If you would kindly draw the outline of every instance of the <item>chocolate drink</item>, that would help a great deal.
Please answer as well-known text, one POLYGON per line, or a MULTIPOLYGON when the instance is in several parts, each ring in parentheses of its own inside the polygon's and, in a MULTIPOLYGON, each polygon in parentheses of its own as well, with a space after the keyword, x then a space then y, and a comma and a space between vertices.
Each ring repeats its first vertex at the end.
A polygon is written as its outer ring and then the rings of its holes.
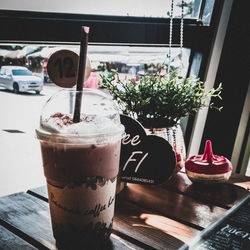
POLYGON ((44 171, 48 184, 49 183, 55 186, 62 187, 72 182, 79 181, 86 176, 100 176, 111 180, 115 179, 118 173, 118 169, 120 153, 120 139, 119 141, 112 143, 104 145, 95 145, 93 144, 89 145, 53 144, 45 142, 41 143, 42 148, 42 152, 44 171))
MULTIPOLYGON (((121 137, 123 129, 117 121, 114 123, 112 119, 118 119, 116 114, 103 116, 95 115, 82 115, 79 123, 73 124, 71 114, 56 113, 46 118, 41 119, 40 127, 37 131, 37 135, 40 140, 44 171, 47 182, 49 201, 53 232, 57 245, 61 249, 103 249, 103 247, 108 241, 111 232, 113 219, 116 187, 116 179, 118 174, 119 168, 121 137)), ((105 103, 103 97, 102 95, 102 103, 105 103)))
POLYGON ((54 237, 63 245, 75 244, 80 245, 92 244, 96 243, 104 244, 109 237, 112 227, 114 208, 116 181, 116 177, 118 172, 120 149, 120 141, 113 143, 99 146, 91 145, 79 145, 53 144, 43 143, 41 144, 44 166, 44 170, 48 185, 48 192, 54 237))

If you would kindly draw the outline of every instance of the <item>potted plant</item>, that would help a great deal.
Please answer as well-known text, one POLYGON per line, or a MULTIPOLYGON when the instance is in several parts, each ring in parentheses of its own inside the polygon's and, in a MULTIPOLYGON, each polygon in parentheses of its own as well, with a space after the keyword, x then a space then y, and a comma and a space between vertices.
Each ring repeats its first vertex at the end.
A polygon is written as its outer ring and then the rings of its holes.
POLYGON ((137 120, 143 125, 148 134, 154 134, 163 137, 168 140, 176 152, 177 162, 177 170, 183 166, 186 157, 185 146, 180 125, 180 120, 190 114, 194 114, 203 107, 217 108, 214 103, 207 101, 212 97, 221 98, 220 94, 222 89, 221 83, 218 88, 205 91, 205 84, 199 78, 193 77, 183 77, 174 70, 167 73, 163 64, 155 73, 146 73, 131 79, 121 80, 117 71, 113 71, 113 75, 106 76, 101 74, 102 82, 101 86, 107 89, 117 102, 122 113, 128 115, 137 120))

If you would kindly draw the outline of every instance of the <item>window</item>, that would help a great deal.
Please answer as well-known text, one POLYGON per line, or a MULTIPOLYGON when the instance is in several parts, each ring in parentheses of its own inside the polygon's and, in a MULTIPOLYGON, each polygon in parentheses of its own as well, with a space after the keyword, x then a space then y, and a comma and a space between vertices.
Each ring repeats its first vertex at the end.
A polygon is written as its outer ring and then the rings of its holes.
MULTIPOLYGON (((93 0, 84 5, 84 1, 76 0, 70 3, 65 1, 53 0, 34 1, 24 0, 2 0, 0 7, 0 65, 21 63, 26 66, 39 76, 43 73, 44 80, 50 82, 46 75, 46 61, 30 55, 46 51, 45 47, 70 46, 79 47, 80 29, 82 25, 90 26, 91 30, 89 41, 89 57, 97 71, 102 62, 107 63, 115 59, 117 63, 121 59, 120 72, 135 73, 139 71, 143 65, 138 65, 138 59, 143 55, 149 61, 156 63, 164 58, 168 50, 169 36, 169 12, 170 1, 162 1, 158 0, 152 1, 133 0, 121 1, 107 1, 93 0), (22 61, 22 53, 27 55, 26 60, 22 61), (20 57, 16 62, 17 50, 20 57)), ((221 113, 209 111, 202 137, 195 146, 199 148, 199 142, 203 146, 206 139, 212 139, 214 152, 224 155, 230 159, 236 136, 249 81, 246 49, 249 44, 245 34, 248 14, 247 2, 211 0, 185 0, 184 43, 185 63, 187 75, 197 75, 202 79, 207 78, 207 74, 211 60, 213 45, 221 17, 224 12, 229 12, 229 29, 226 39, 223 50, 219 64, 213 73, 216 83, 223 82, 223 103, 224 108, 221 113), (235 82, 239 87, 235 87, 235 82), (225 120, 227 128, 225 130, 225 120)), ((173 26, 173 48, 178 54, 180 41, 180 0, 175 0, 173 26)), ((193 117, 189 117, 185 125, 185 140, 187 148, 195 144, 192 140, 193 127, 197 125, 193 117)), ((245 161, 245 153, 249 143, 241 135, 245 133, 239 133, 237 137, 243 140, 242 147, 235 145, 239 152, 234 152, 241 161, 245 161)), ((32 105, 28 102, 21 116, 26 116, 32 105)), ((243 116, 241 127, 247 127, 245 135, 249 134, 249 122, 244 126, 243 116)), ((10 122, 14 125, 17 119, 9 116, 10 122)), ((11 103, 14 107, 15 102, 11 100, 1 99, 11 103)), ((240 172, 240 168, 235 160, 235 167, 240 172)), ((2 155, 1 160, 7 159, 2 155)), ((2 118, 1 123, 6 124, 2 118)), ((199 153, 203 150, 201 145, 199 153)), ((23 126, 18 129, 23 130, 23 126)), ((2 107, 7 106, 3 103, 2 107)))
MULTIPOLYGON (((79 44, 80 32, 80 26, 85 25, 90 26, 91 30, 89 40, 89 58, 95 63, 97 57, 110 61, 115 59, 120 61, 120 71, 124 71, 127 73, 136 73, 141 69, 143 60, 157 64, 166 56, 168 48, 169 36, 169 26, 170 22, 169 15, 171 1, 164 1, 160 0, 154 1, 135 1, 127 0, 125 8, 120 7, 122 3, 115 1, 104 2, 95 0, 87 5, 82 1, 76 1, 69 6, 65 1, 53 1, 33 2, 22 0, 24 1, 15 1, 15 6, 12 1, 4 1, 1 5, 0 10, 1 46, 10 46, 10 43, 20 49, 26 44, 33 44, 40 45, 39 49, 44 46, 71 46, 79 44), (125 63, 126 67, 121 66, 125 63)), ((221 1, 209 0, 186 0, 184 7, 184 45, 186 73, 199 75, 202 79, 204 76, 206 65, 209 55, 219 16, 218 15, 222 7, 221 1)), ((180 42, 180 7, 181 1, 175 0, 174 10, 173 31, 173 53, 177 53, 180 42)), ((41 73, 44 61, 32 60, 30 55, 27 67, 31 68, 36 65, 39 69, 37 73, 41 73)), ((186 129, 185 138, 188 145, 193 124, 193 118, 190 118, 188 122, 185 126, 186 129)), ((2 64, 6 64, 7 57, 2 55, 2 64)), ((95 64, 97 68, 100 66, 95 64)))

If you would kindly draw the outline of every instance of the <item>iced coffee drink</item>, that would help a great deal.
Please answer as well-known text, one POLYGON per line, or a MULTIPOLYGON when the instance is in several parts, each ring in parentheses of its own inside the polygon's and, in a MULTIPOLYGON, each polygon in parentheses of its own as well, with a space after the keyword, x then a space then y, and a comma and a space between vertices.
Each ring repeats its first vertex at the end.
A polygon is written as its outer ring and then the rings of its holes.
POLYGON ((74 91, 62 91, 48 101, 44 108, 41 116, 40 127, 37 131, 37 135, 41 143, 41 148, 43 161, 44 171, 47 182, 49 200, 53 231, 58 247, 66 249, 102 249, 109 238, 111 232, 113 219, 115 198, 116 180, 119 169, 120 147, 121 138, 123 131, 123 127, 120 123, 119 115, 115 105, 111 99, 100 91, 87 90, 84 88, 82 98, 82 107, 81 111, 80 122, 76 123, 73 122, 72 107, 74 104, 74 91))

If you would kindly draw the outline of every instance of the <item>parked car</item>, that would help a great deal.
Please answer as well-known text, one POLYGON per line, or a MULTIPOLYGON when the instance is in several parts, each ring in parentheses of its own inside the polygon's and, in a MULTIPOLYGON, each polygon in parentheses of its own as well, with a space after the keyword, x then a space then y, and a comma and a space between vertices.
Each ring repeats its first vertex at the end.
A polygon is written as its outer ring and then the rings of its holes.
POLYGON ((21 92, 35 91, 36 94, 38 94, 42 91, 43 87, 43 83, 42 79, 36 76, 29 70, 25 67, 21 66, 2 66, 0 70, 0 86, 8 89, 13 91, 13 92, 17 94, 21 92))

